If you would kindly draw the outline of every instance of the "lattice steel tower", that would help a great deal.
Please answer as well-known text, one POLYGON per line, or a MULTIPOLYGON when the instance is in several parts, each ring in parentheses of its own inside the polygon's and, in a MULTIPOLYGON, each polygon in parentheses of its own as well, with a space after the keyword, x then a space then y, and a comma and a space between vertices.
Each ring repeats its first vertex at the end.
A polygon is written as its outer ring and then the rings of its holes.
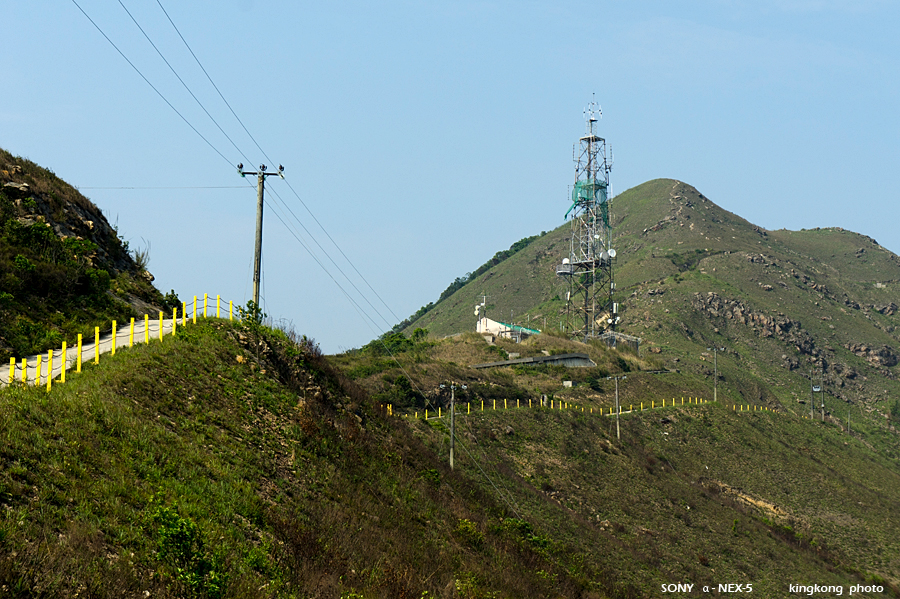
POLYGON ((567 332, 572 336, 586 341, 608 331, 614 331, 618 320, 618 305, 612 301, 614 291, 613 266, 616 252, 611 246, 611 231, 609 219, 609 175, 612 165, 612 158, 607 159, 606 140, 595 133, 595 126, 601 115, 600 107, 593 100, 585 110, 586 134, 580 138, 573 152, 576 175, 571 195, 572 204, 564 218, 571 218, 572 228, 569 256, 557 268, 557 274, 567 279, 567 332))

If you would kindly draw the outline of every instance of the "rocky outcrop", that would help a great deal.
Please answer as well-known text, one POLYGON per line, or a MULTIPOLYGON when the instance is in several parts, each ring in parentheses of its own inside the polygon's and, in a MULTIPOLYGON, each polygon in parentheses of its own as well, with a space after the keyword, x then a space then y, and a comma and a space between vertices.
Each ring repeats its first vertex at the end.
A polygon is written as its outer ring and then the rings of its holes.
POLYGON ((863 358, 874 366, 881 367, 890 367, 895 366, 898 362, 898 357, 894 349, 887 345, 877 348, 863 344, 850 342, 844 347, 858 356, 863 358))
POLYGON ((772 315, 753 309, 739 300, 724 298, 713 292, 707 294, 695 293, 692 299, 692 307, 714 319, 746 326, 762 338, 774 337, 783 342, 792 345, 801 354, 816 358, 822 358, 822 351, 817 348, 811 335, 801 327, 801 323, 779 313, 772 315))

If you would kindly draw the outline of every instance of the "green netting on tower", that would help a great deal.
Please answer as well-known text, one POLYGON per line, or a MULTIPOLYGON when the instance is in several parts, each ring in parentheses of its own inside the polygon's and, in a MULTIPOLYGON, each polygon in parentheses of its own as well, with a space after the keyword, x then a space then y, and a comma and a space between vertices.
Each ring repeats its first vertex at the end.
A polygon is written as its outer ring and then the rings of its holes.
POLYGON ((569 213, 578 205, 585 206, 592 203, 598 203, 600 207, 602 221, 605 227, 609 227, 607 188, 604 181, 588 180, 586 181, 577 181, 573 187, 571 199, 573 203, 564 218, 568 218, 569 213))

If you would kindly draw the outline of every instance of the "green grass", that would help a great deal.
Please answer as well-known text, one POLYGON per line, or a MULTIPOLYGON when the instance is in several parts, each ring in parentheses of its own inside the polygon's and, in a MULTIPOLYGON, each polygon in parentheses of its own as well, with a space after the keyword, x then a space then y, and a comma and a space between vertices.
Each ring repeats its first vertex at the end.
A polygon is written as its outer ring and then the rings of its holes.
MULTIPOLYGON (((590 565, 594 572, 616 569, 616 588, 652 589, 665 582, 683 580, 705 585, 724 580, 751 582, 760 596, 785 596, 788 583, 799 580, 848 585, 861 582, 873 574, 895 582, 900 571, 900 547, 895 536, 898 482, 897 463, 872 451, 862 440, 841 435, 835 427, 766 412, 734 413, 722 406, 709 404, 622 416, 622 440, 616 438, 614 419, 570 411, 530 410, 479 413, 460 417, 457 426, 470 449, 523 515, 560 551, 550 553, 568 568, 590 565)), ((423 428, 436 452, 446 445, 435 428, 423 428)), ((481 474, 466 454, 456 460, 471 477, 481 474)))
POLYGON ((224 322, 206 322, 186 327, 174 338, 120 352, 47 392, 42 388, 14 386, 0 395, 0 419, 4 433, 0 465, 0 586, 8 596, 138 596, 145 590, 158 597, 314 597, 357 593, 365 597, 435 597, 458 585, 470 596, 542 597, 550 593, 571 594, 596 587, 595 582, 571 576, 527 534, 502 524, 512 513, 476 481, 452 472, 411 433, 403 419, 390 417, 361 390, 335 373, 310 343, 264 328, 265 348, 260 364, 250 350, 253 333, 224 322))

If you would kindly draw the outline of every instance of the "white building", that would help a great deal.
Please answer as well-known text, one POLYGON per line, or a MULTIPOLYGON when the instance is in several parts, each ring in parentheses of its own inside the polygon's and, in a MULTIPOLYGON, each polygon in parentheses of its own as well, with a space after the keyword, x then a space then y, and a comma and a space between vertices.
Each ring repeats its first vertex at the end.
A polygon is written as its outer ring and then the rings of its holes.
POLYGON ((527 328, 522 326, 495 321, 486 317, 480 317, 476 324, 476 331, 484 335, 492 334, 498 337, 502 337, 514 339, 520 341, 528 336, 540 334, 539 330, 527 328))

